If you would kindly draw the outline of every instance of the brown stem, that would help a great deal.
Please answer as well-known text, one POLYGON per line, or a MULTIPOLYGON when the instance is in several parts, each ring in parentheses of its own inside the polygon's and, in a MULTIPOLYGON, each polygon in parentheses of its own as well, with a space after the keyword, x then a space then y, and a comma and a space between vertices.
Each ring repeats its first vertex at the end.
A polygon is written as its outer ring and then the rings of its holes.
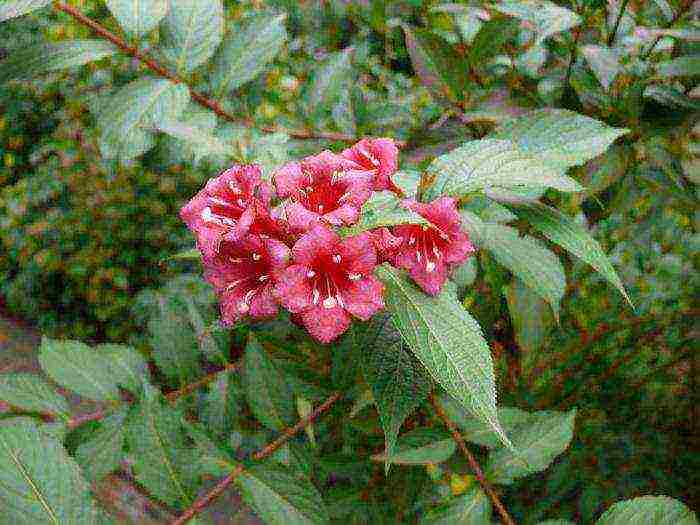
MULTIPOLYGON (((282 434, 274 441, 252 455, 252 458, 257 461, 263 460, 271 455, 280 447, 292 438, 305 427, 314 422, 317 418, 330 409, 332 405, 340 399, 342 395, 340 392, 335 392, 330 396, 310 414, 305 418, 301 419, 297 424, 290 428, 284 430, 282 434)), ((200 513, 226 490, 245 469, 240 463, 233 471, 224 478, 212 489, 203 496, 195 501, 183 514, 171 523, 171 525, 183 525, 200 513)))
POLYGON ((220 374, 235 371, 240 368, 240 364, 236 362, 228 364, 221 370, 209 374, 195 382, 187 385, 177 390, 164 394, 167 400, 172 403, 179 398, 187 395, 195 391, 199 388, 215 381, 220 374))
MULTIPOLYGON (((64 2, 55 1, 54 8, 69 15, 81 24, 89 28, 98 35, 112 43, 125 53, 135 58, 156 74, 177 84, 186 84, 181 78, 168 70, 155 60, 90 18, 86 16, 79 10, 64 2)), ((274 126, 258 126, 263 131, 269 133, 282 132, 298 139, 322 139, 335 141, 354 142, 356 138, 342 133, 330 132, 318 132, 307 130, 292 130, 274 126)), ((222 118, 231 122, 241 123, 249 127, 255 127, 254 122, 249 118, 238 118, 225 111, 216 101, 196 91, 192 87, 187 86, 193 100, 212 111, 222 118)))
POLYGON ((490 498, 499 515, 501 522, 505 525, 516 525, 503 505, 498 496, 487 480, 476 459, 471 453, 467 447, 465 442, 455 424, 449 419, 437 400, 433 393, 431 394, 430 401, 437 414, 451 433, 454 440, 460 450, 466 458, 478 482, 490 498))

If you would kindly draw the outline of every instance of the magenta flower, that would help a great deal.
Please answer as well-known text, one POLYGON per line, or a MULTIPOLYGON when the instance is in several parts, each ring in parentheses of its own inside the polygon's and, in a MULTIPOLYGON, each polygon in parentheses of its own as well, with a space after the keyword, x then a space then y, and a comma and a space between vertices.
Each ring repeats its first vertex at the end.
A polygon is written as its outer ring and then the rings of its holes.
POLYGON ((290 249, 278 240, 257 235, 248 235, 237 241, 221 241, 217 255, 203 258, 206 280, 213 285, 219 299, 222 319, 224 323, 230 325, 247 316, 254 318, 264 318, 276 315, 278 308, 273 292, 277 277, 289 262, 290 249))
POLYGON ((377 253, 378 263, 382 263, 393 260, 402 244, 403 244, 403 238, 394 236, 387 227, 383 227, 370 231, 371 239, 377 253))
POLYGON ((335 339, 347 330, 351 322, 351 315, 365 321, 384 307, 382 295, 384 286, 372 273, 378 261, 370 235, 365 233, 343 239, 324 225, 316 224, 298 240, 292 249, 293 263, 280 274, 274 291, 280 303, 293 314, 298 314, 303 324, 312 336, 320 342, 327 343, 335 339))
POLYGON ((403 242, 394 260, 396 266, 407 270, 415 282, 428 294, 435 295, 439 293, 451 270, 457 265, 466 261, 475 250, 466 232, 462 230, 460 216, 457 210, 455 198, 444 197, 425 204, 408 198, 402 202, 403 206, 417 213, 429 221, 431 225, 401 225, 393 228, 393 235, 403 238, 403 242))
POLYGON ((181 209, 180 216, 197 236, 198 245, 205 256, 214 256, 222 240, 238 240, 249 233, 280 235, 284 232, 279 222, 270 217, 268 210, 273 193, 272 185, 261 181, 260 167, 254 165, 235 165, 218 176, 209 180, 204 188, 181 209))
POLYGON ((345 150, 340 154, 344 157, 356 163, 364 171, 371 173, 373 180, 373 185, 372 189, 376 191, 388 190, 401 193, 401 190, 396 187, 390 177, 396 172, 398 163, 398 149, 393 139, 388 138, 370 139, 365 138, 356 143, 354 146, 345 150))
POLYGON ((353 224, 358 219, 362 206, 371 194, 371 175, 356 170, 358 165, 327 150, 318 155, 285 165, 273 176, 279 197, 289 197, 290 201, 286 206, 286 216, 291 230, 297 233, 303 233, 319 221, 336 226, 353 224))

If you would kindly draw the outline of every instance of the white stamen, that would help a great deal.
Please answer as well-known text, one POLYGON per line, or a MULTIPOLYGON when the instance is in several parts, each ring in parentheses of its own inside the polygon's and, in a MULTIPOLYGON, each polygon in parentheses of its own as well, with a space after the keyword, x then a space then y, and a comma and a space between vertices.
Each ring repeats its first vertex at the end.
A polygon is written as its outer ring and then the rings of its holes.
POLYGON ((338 304, 341 308, 345 308, 345 307, 344 303, 340 294, 338 294, 337 293, 336 298, 338 304))
POLYGON ((237 194, 241 193, 241 190, 235 185, 234 181, 229 181, 228 185, 232 193, 237 194))
POLYGON ((209 201, 224 207, 232 207, 232 205, 228 202, 224 200, 217 197, 209 197, 209 201))
POLYGON ((255 252, 252 255, 253 262, 254 261, 259 261, 261 259, 261 255, 255 252))
POLYGON ((318 206, 318 212, 321 213, 323 212, 324 206, 320 204, 318 206))
POLYGON ((335 298, 331 297, 326 297, 328 298, 324 299, 323 304, 324 308, 329 309, 331 309, 335 307, 337 303, 335 298))
POLYGON ((434 244, 432 250, 434 255, 439 259, 441 255, 440 251, 438 249, 434 244))
POLYGON ((267 275, 261 275, 258 280, 261 282, 264 282, 269 279, 269 276, 267 275))
POLYGON ((317 305, 319 301, 320 295, 319 291, 318 290, 314 288, 312 296, 314 296, 313 297, 312 301, 314 305, 317 305))
POLYGON ((431 273, 435 270, 436 264, 432 261, 427 261, 426 267, 426 271, 429 273, 431 273))
POLYGON ((411 236, 408 243, 410 246, 414 245, 416 241, 416 238, 412 236, 411 236))
POLYGON ((422 228, 423 231, 426 231, 430 228, 426 225, 423 225, 422 228))
POLYGON ((213 215, 210 207, 206 207, 202 210, 201 214, 201 218, 205 223, 208 222, 212 222, 216 221, 216 220, 213 215))
POLYGON ((442 233, 441 231, 440 236, 443 240, 449 240, 449 236, 443 232, 442 233))
POLYGON ((250 308, 250 306, 245 302, 241 302, 240 304, 239 302, 238 308, 239 312, 244 313, 248 312, 250 308))
POLYGON ((351 192, 347 192, 341 196, 338 200, 340 203, 351 196, 351 192))
POLYGON ((229 258, 230 262, 235 263, 233 264, 238 264, 243 262, 243 260, 239 258, 229 258))
POLYGON ((313 187, 309 186, 305 188, 306 191, 310 193, 313 192, 313 187))
POLYGON ((228 291, 230 291, 241 282, 243 281, 241 280, 236 280, 229 284, 226 289, 228 291))
POLYGON ((339 254, 335 254, 334 256, 333 254, 333 261, 337 264, 339 264, 340 263, 342 259, 340 255, 339 254))
POLYGON ((349 273, 348 276, 349 279, 353 281, 355 281, 361 279, 362 275, 363 274, 357 273, 349 273))
POLYGON ((416 257, 418 262, 422 261, 421 260, 421 255, 419 251, 416 251, 416 257))
POLYGON ((245 207, 245 204, 243 200, 239 198, 237 201, 238 205, 241 207, 245 207))
POLYGON ((306 275, 307 275, 307 278, 312 278, 316 275, 315 271, 311 270, 309 270, 306 275))

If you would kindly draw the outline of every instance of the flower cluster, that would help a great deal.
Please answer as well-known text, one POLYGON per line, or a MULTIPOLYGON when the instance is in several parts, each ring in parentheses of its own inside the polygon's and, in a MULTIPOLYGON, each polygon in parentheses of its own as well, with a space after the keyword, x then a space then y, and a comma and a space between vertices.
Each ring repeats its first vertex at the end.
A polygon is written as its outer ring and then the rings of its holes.
POLYGON ((428 294, 437 295, 453 267, 464 262, 474 250, 462 228, 455 199, 441 198, 428 204, 405 198, 401 204, 427 220, 422 224, 407 224, 341 237, 334 227, 354 224, 359 220, 363 206, 374 191, 388 190, 402 195, 391 179, 397 168, 398 150, 392 139, 364 139, 339 154, 328 151, 282 166, 273 175, 271 184, 262 180, 260 168, 254 165, 236 165, 212 179, 181 211, 181 217, 195 234, 205 269, 205 277, 214 287, 219 298, 223 322, 232 324, 246 317, 257 319, 275 316, 280 304, 319 341, 329 343, 347 330, 353 318, 367 320, 383 308, 383 284, 372 274, 376 265, 386 262, 406 270, 416 283, 428 294))

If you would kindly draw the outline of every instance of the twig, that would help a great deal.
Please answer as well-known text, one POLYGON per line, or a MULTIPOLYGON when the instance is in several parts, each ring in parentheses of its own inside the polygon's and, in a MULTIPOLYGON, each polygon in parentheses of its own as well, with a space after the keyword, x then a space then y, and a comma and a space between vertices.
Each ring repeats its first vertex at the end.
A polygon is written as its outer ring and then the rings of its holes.
MULTIPOLYGON (((158 75, 169 80, 174 83, 187 85, 181 78, 168 70, 155 60, 144 53, 98 23, 86 16, 79 10, 64 2, 55 1, 54 8, 69 15, 81 24, 89 28, 98 35, 112 43, 125 53, 133 57, 158 75)), ((296 139, 320 139, 349 142, 354 142, 356 138, 342 133, 330 132, 316 132, 308 130, 292 130, 275 126, 257 126, 263 131, 269 133, 283 132, 296 139)), ((191 87, 187 86, 193 99, 199 104, 211 110, 222 118, 231 122, 240 123, 248 127, 256 127, 251 118, 236 117, 227 112, 214 100, 198 92, 191 87)))
POLYGON ((576 27, 575 32, 574 38, 571 50, 571 55, 569 63, 567 69, 564 82, 564 86, 568 86, 572 72, 573 66, 575 62, 577 57, 577 53, 578 45, 582 31, 580 27, 576 27))
POLYGON ((621 7, 615 22, 611 33, 608 38, 608 46, 612 46, 615 40, 619 26, 623 17, 628 4, 630 0, 623 0, 621 7))
POLYGON ((220 374, 235 371, 240 368, 240 364, 236 362, 227 364, 223 369, 207 375, 195 382, 187 385, 177 390, 171 392, 165 395, 167 400, 172 403, 179 398, 187 395, 193 392, 199 388, 213 382, 218 378, 220 374))
MULTIPOLYGON (((305 427, 314 422, 317 418, 330 409, 332 405, 340 399, 342 395, 340 392, 335 392, 330 396, 310 414, 305 418, 301 419, 297 424, 292 427, 287 429, 274 441, 252 455, 252 459, 259 461, 268 457, 305 427)), ((182 515, 171 523, 171 525, 183 525, 200 513, 226 490, 244 470, 243 464, 238 464, 234 470, 219 482, 216 486, 203 496, 195 501, 182 515)))
POLYGON ((466 458, 478 482, 490 498, 499 515, 501 522, 505 525, 516 525, 503 505, 498 496, 485 477, 476 459, 471 453, 467 447, 465 442, 456 426, 448 417, 433 394, 431 394, 430 401, 437 414, 451 433, 453 438, 460 450, 466 458))

